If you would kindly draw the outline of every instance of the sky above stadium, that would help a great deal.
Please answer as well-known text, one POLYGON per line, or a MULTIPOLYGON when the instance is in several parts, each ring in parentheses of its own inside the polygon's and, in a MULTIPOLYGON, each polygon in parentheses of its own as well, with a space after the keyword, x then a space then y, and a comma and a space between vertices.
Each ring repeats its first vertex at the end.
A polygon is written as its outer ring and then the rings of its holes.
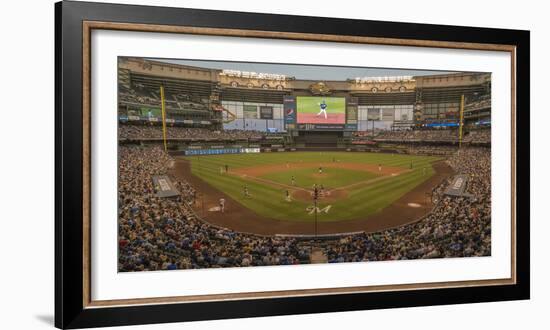
POLYGON ((273 64, 262 63, 240 62, 216 61, 189 60, 149 58, 152 60, 176 64, 206 68, 245 71, 260 73, 280 74, 306 80, 341 80, 352 79, 358 77, 376 77, 399 76, 417 76, 452 73, 449 71, 435 71, 419 70, 397 69, 379 68, 357 67, 321 66, 307 65, 273 64))

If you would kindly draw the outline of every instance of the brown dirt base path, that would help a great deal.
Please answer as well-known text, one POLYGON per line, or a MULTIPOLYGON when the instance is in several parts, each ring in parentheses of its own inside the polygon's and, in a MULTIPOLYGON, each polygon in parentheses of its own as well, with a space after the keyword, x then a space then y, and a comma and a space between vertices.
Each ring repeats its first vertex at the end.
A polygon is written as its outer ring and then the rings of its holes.
MULTIPOLYGON (((199 195, 195 208, 196 214, 209 223, 234 230, 240 232, 264 235, 287 234, 292 235, 311 235, 315 233, 314 223, 284 221, 268 218, 257 214, 245 207, 229 196, 215 188, 191 173, 190 163, 186 160, 176 159, 172 174, 179 178, 190 183, 197 191, 199 195), (208 212, 209 208, 216 207, 222 197, 226 200, 225 212, 208 212)), ((432 164, 435 171, 433 176, 404 195, 395 202, 381 211, 370 215, 365 219, 360 219, 329 222, 319 222, 317 226, 317 234, 322 235, 365 231, 366 232, 375 232, 400 226, 417 221, 423 217, 433 206, 426 196, 438 184, 453 173, 452 169, 443 161, 432 164), (409 203, 414 203, 418 207, 410 207, 409 203)))

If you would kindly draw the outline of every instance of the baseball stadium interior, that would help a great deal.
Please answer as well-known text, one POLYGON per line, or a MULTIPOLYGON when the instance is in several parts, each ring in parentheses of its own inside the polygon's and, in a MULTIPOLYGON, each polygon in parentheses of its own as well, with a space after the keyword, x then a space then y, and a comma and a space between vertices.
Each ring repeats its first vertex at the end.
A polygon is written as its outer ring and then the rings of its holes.
POLYGON ((273 71, 264 73, 188 65, 156 59, 120 57, 118 63, 118 237, 119 272, 350 262, 361 262, 460 257, 483 257, 491 255, 491 74, 476 72, 433 72, 428 74, 370 77, 350 77, 340 80, 303 79, 273 71))

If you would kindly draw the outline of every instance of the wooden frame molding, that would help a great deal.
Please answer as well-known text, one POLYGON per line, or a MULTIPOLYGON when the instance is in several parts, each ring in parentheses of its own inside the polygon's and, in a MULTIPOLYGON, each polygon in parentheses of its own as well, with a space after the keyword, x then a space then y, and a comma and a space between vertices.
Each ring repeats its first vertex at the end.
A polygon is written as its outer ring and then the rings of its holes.
POLYGON ((88 308, 100 308, 118 306, 199 302, 240 300, 263 298, 272 298, 374 292, 397 291, 484 286, 509 285, 516 284, 516 160, 516 46, 512 45, 406 39, 351 36, 235 29, 193 27, 188 26, 163 25, 98 21, 83 21, 82 70, 83 143, 82 147, 83 177, 83 206, 82 210, 83 230, 83 307, 88 308), (300 290, 201 295, 94 301, 91 296, 91 226, 91 97, 91 35, 94 30, 108 30, 186 34, 235 37, 280 39, 310 41, 351 43, 419 47, 498 51, 511 53, 512 91, 511 109, 512 115, 511 129, 512 133, 512 177, 511 181, 512 189, 511 226, 512 230, 511 251, 511 278, 502 279, 444 282, 416 284, 387 285, 300 290))

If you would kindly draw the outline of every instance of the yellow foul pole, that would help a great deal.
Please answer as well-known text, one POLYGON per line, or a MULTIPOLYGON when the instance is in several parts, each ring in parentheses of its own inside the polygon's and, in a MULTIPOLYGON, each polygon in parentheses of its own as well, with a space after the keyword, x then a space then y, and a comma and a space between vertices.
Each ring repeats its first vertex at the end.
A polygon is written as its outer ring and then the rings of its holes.
POLYGON ((459 132, 459 148, 461 147, 463 134, 463 127, 464 109, 464 95, 461 95, 460 110, 459 132))
POLYGON ((162 119, 163 137, 164 147, 165 153, 167 150, 166 131, 166 121, 165 106, 165 102, 164 89, 163 85, 160 86, 161 106, 162 119))

